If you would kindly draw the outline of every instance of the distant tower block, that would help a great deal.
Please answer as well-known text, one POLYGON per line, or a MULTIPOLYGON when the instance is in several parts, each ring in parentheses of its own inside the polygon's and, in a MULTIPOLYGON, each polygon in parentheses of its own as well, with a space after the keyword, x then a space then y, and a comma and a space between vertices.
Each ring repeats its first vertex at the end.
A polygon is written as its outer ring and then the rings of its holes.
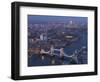
POLYGON ((43 34, 40 35, 40 40, 44 40, 43 34))
POLYGON ((68 22, 72 25, 74 23, 71 21, 68 22))

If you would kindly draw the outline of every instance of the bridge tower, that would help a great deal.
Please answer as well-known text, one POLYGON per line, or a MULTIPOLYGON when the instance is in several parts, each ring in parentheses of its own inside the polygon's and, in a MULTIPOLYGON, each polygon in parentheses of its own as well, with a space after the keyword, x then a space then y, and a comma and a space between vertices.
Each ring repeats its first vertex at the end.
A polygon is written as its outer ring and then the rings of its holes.
POLYGON ((64 55, 64 49, 62 48, 60 48, 60 57, 63 57, 64 55))

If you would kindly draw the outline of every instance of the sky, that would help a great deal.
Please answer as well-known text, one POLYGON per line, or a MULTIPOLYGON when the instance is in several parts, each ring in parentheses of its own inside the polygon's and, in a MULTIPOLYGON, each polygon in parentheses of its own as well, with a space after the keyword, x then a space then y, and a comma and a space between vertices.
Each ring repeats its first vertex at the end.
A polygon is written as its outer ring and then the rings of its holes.
POLYGON ((86 17, 79 17, 65 16, 54 16, 40 15, 28 15, 28 24, 36 23, 40 23, 53 22, 64 22, 73 21, 80 22, 87 23, 88 18, 86 17))

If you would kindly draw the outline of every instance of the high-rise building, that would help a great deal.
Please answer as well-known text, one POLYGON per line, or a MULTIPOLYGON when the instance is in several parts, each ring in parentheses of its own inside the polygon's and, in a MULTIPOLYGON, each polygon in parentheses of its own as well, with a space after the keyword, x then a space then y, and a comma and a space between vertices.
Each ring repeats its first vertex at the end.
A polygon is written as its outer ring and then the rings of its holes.
POLYGON ((41 34, 40 36, 40 40, 47 40, 47 35, 45 34, 41 34))

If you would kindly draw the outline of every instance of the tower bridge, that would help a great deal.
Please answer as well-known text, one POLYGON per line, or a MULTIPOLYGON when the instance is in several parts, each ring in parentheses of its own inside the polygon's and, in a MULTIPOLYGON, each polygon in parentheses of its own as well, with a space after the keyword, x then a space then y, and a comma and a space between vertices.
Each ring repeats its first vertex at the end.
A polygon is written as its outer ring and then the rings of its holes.
POLYGON ((40 54, 45 54, 51 56, 56 56, 60 58, 64 57, 65 58, 71 58, 69 59, 76 61, 74 62, 78 63, 78 57, 80 54, 80 52, 85 51, 83 50, 87 48, 85 47, 83 47, 79 50, 75 50, 72 55, 69 55, 65 53, 63 48, 57 49, 52 46, 51 47, 49 51, 44 51, 46 50, 41 49, 40 54), (59 52, 59 54, 57 53, 55 53, 55 51, 59 52))

